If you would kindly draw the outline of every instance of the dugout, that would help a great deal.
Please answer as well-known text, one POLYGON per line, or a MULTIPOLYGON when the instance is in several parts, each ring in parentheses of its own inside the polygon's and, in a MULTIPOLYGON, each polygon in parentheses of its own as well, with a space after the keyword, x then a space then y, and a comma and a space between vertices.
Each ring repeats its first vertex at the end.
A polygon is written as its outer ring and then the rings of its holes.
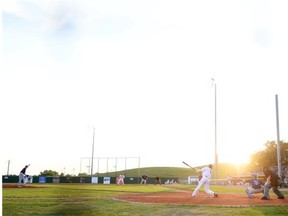
POLYGON ((2 176, 2 183, 18 183, 19 179, 19 176, 14 175, 10 176, 5 175, 7 176, 2 176))
POLYGON ((188 181, 187 182, 188 184, 197 185, 199 181, 199 176, 188 176, 188 181))
MULTIPOLYGON (((116 178, 118 177, 109 177, 111 176, 101 177, 93 176, 93 178, 90 176, 72 176, 74 177, 68 176, 32 176, 32 183, 38 183, 42 184, 47 183, 57 184, 62 183, 85 183, 90 184, 88 183, 101 184, 116 184, 116 178)), ((19 175, 6 175, 2 176, 2 183, 18 183, 19 179, 19 175)), ((124 182, 126 184, 139 184, 141 181, 141 177, 135 177, 131 176, 133 177, 125 177, 124 182)), ((161 178, 162 185, 163 184, 169 180, 169 182, 178 183, 180 179, 176 178, 161 178)), ((155 184, 155 177, 148 177, 147 182, 147 184, 155 184)))

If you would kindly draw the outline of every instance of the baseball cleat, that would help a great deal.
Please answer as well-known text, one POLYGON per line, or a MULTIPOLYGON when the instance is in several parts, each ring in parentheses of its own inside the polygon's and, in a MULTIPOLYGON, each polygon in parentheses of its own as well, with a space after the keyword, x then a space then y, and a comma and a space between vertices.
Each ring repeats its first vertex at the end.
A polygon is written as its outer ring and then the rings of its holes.
POLYGON ((269 198, 265 196, 264 196, 260 199, 263 200, 269 200, 269 198))
POLYGON ((285 199, 284 196, 280 196, 280 197, 277 198, 279 199, 285 199))
POLYGON ((218 198, 218 194, 216 193, 214 193, 214 197, 217 198, 218 198))

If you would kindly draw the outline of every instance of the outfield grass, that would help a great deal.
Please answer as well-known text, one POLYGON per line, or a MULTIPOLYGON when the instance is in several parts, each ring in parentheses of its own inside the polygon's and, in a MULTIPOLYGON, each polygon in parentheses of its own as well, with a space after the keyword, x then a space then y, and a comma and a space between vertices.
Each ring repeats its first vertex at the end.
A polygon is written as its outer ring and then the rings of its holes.
MULTIPOLYGON (((112 198, 113 196, 127 193, 168 192, 172 192, 171 188, 157 186, 151 185, 147 186, 131 185, 119 186, 113 185, 71 184, 32 184, 40 188, 35 189, 11 188, 3 188, 2 192, 3 198, 2 202, 3 216, 8 215, 55 215, 110 215, 129 215, 133 216, 144 215, 146 216, 151 215, 177 215, 181 216, 190 215, 276 215, 288 215, 288 210, 287 206, 251 207, 209 207, 185 205, 180 205, 138 204, 119 201, 112 198)), ((211 189, 215 189, 221 193, 243 193, 243 188, 235 187, 211 186, 211 189)), ((188 189, 192 191, 195 186, 178 184, 172 186, 181 189, 188 189)), ((287 197, 288 193, 284 192, 287 197)))
MULTIPOLYGON (((138 168, 119 171, 116 172, 100 173, 96 175, 100 177, 111 176, 117 176, 120 174, 124 173, 126 177, 133 177, 140 176, 144 174, 151 178, 158 176, 162 178, 178 178, 181 180, 187 180, 187 177, 191 175, 199 175, 199 173, 196 173, 193 169, 185 167, 143 167, 138 169, 138 168)), ((246 172, 246 167, 247 166, 243 165, 242 166, 229 163, 219 163, 218 166, 218 172, 217 174, 219 179, 225 179, 229 176, 237 176, 238 172, 246 172)), ((183 165, 182 162, 178 163, 183 165)), ((198 167, 196 168, 200 168, 202 167, 198 167)))

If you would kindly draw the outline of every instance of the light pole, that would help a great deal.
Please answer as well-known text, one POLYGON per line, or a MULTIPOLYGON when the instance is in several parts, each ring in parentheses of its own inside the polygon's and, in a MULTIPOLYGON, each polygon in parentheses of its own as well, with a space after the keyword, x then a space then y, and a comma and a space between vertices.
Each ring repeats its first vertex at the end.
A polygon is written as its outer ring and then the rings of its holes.
POLYGON ((10 160, 8 160, 8 164, 7 173, 7 177, 9 174, 10 162, 10 160))
POLYGON ((215 117, 214 120, 214 131, 215 135, 214 133, 215 153, 215 177, 217 180, 218 174, 218 161, 217 144, 217 88, 215 80, 212 77, 212 81, 214 86, 214 94, 215 92, 214 99, 214 112, 215 110, 214 117, 215 117))
POLYGON ((281 162, 281 153, 280 142, 280 138, 279 121, 279 115, 278 100, 278 96, 276 93, 275 97, 276 109, 276 121, 277 137, 277 158, 278 174, 281 179, 282 177, 282 171, 281 167, 282 169, 281 162))
POLYGON ((94 143, 95 131, 95 127, 93 127, 93 135, 92 150, 92 154, 91 169, 91 178, 93 174, 93 168, 94 154, 94 143))
POLYGON ((62 170, 63 176, 65 176, 65 172, 66 168, 65 166, 62 170))

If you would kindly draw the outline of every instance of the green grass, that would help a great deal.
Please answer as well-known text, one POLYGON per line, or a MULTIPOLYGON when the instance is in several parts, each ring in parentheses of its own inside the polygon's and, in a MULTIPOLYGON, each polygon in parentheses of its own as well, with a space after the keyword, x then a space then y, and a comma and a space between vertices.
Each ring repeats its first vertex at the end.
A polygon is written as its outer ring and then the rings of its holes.
MULTIPOLYGON (((115 200, 112 196, 128 193, 169 192, 173 191, 173 188, 192 190, 196 186, 178 184, 167 187, 163 187, 151 185, 146 186, 132 185, 118 186, 112 185, 73 184, 33 184, 40 188, 34 189, 12 188, 14 189, 3 188, 2 192, 3 198, 2 202, 3 216, 8 215, 56 215, 99 215, 103 216, 120 215, 131 215, 135 216, 142 215, 167 215, 171 216, 199 215, 282 215, 288 215, 288 210, 287 206, 251 207, 208 207, 188 205, 140 204, 131 203, 115 200)), ((235 187, 211 186, 211 189, 224 193, 243 193, 243 187, 235 187)), ((284 192, 287 197, 288 193, 284 192)))

